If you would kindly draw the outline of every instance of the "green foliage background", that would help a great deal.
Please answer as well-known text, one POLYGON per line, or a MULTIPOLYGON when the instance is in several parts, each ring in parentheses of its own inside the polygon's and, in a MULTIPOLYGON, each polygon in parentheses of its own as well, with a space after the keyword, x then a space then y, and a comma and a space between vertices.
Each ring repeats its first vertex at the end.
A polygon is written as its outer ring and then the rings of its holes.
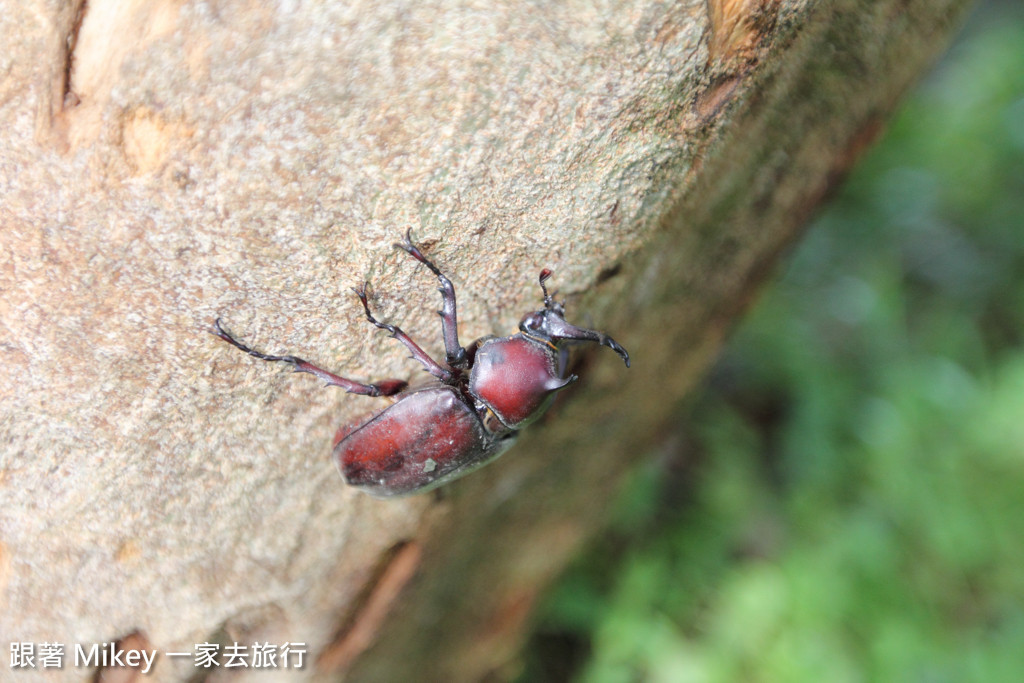
POLYGON ((1024 5, 1010 2, 981 6, 961 40, 903 107, 881 144, 870 153, 792 256, 784 273, 743 323, 696 404, 680 408, 680 431, 628 489, 611 531, 552 594, 526 659, 522 681, 712 681, 1022 681, 1024 668, 1024 5))

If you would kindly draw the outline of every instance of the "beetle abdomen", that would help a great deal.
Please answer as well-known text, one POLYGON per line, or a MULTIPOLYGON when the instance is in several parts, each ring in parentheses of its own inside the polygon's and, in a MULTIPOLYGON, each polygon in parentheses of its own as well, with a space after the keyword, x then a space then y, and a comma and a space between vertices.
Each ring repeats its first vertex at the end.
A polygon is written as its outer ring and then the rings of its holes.
POLYGON ((475 412, 459 398, 451 387, 439 386, 404 394, 401 399, 343 437, 335 446, 334 455, 346 482, 379 497, 399 496, 433 487, 458 476, 496 457, 503 449, 497 449, 498 442, 487 434, 475 412))

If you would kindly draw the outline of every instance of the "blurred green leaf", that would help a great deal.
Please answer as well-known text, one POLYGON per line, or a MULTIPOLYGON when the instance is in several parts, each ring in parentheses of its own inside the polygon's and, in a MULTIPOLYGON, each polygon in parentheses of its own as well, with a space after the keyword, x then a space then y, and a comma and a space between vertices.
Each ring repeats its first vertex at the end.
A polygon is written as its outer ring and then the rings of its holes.
MULTIPOLYGON (((619 516, 606 538, 551 595, 537 639, 556 635, 589 655, 576 669, 576 680, 592 683, 639 681, 1024 681, 1024 200, 1024 6, 1005 1, 984 5, 959 43, 895 118, 884 141, 870 154, 794 255, 784 276, 764 297, 734 338, 674 444, 668 465, 645 467, 621 499, 619 516)), ((523 681, 547 681, 544 662, 528 653, 523 681)))

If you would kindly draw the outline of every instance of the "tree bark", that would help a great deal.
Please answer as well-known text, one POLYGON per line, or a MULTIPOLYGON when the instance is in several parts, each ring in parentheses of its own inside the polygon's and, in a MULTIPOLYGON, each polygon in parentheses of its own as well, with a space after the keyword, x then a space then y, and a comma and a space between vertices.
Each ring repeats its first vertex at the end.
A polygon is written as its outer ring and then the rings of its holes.
MULTIPOLYGON (((65 644, 65 667, 47 678, 77 680, 91 671, 74 665, 74 646, 131 637, 161 652, 194 650, 195 643, 305 643, 308 677, 362 681, 477 680, 509 676, 535 600, 585 539, 600 530, 606 506, 625 474, 658 443, 658 435, 785 248, 879 130, 901 95, 944 46, 967 9, 966 0, 629 2, 621 3, 186 3, 175 0, 0 2, 0 104, 2 424, 0 435, 0 641, 65 644), (333 430, 384 401, 349 395, 244 356, 206 332, 215 318, 260 350, 296 354, 357 380, 418 375, 404 350, 366 322, 350 289, 369 279, 377 317, 400 325, 438 358, 441 352, 436 279, 392 245, 408 227, 457 286, 462 339, 514 333, 520 315, 539 306, 538 271, 548 266, 571 319, 605 330, 631 351, 631 370, 604 348, 586 353, 578 381, 502 460, 434 494, 380 502, 343 485, 329 457, 333 430)), ((152 680, 177 680, 199 674, 190 658, 159 657, 152 680)))

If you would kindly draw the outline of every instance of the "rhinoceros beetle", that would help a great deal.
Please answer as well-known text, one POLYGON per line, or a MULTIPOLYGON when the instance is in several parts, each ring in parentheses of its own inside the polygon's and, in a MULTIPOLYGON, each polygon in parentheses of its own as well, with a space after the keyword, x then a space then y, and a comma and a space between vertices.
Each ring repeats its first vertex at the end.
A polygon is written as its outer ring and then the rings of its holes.
POLYGON ((625 349, 604 333, 571 325, 564 318, 564 304, 553 300, 545 284, 552 272, 542 269, 539 279, 545 308, 523 316, 516 335, 499 338, 488 335, 463 348, 458 341, 455 290, 450 280, 416 247, 408 231, 403 242, 394 244, 428 268, 439 280, 443 304, 440 312, 446 361, 439 364, 398 327, 378 321, 370 312, 365 285, 353 289, 362 304, 367 320, 403 344, 435 379, 426 386, 411 388, 405 380, 390 379, 368 384, 341 377, 294 356, 262 354, 232 337, 216 319, 213 334, 257 359, 288 363, 294 371, 312 374, 353 394, 394 397, 398 400, 364 420, 341 427, 334 438, 333 455, 346 482, 376 497, 386 498, 422 492, 444 484, 494 460, 512 444, 518 431, 544 414, 555 394, 577 379, 577 375, 565 375, 566 344, 591 341, 613 349, 629 367, 629 355, 625 349))

